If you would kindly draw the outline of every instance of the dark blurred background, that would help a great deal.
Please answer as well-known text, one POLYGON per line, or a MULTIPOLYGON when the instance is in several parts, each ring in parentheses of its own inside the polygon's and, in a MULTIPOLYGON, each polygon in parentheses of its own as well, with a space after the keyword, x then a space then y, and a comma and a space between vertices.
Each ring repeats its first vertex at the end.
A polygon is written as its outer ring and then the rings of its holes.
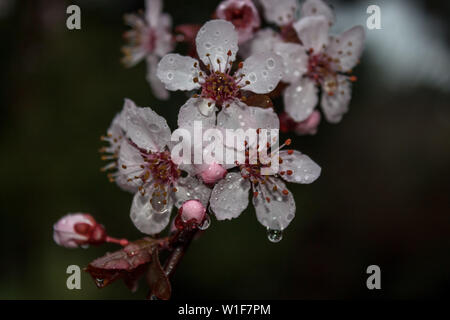
MULTIPOLYGON (((381 8, 382 30, 367 30, 367 44, 360 65, 355 70, 359 80, 355 85, 350 111, 339 125, 322 123, 317 136, 297 137, 294 146, 323 166, 322 176, 312 185, 289 185, 297 201, 297 214, 278 245, 269 242, 251 207, 236 220, 219 223, 214 219, 210 228, 193 244, 173 279, 174 298, 314 299, 319 298, 435 298, 449 295, 450 285, 450 178, 449 37, 448 2, 442 1, 331 1, 337 12, 336 33, 357 24, 365 25, 367 5, 376 4, 381 8), (366 267, 372 264, 380 265, 382 290, 375 292, 366 289, 366 267)), ((113 245, 71 250, 59 247, 52 241, 52 223, 68 212, 91 212, 113 236, 135 239, 142 236, 128 218, 132 196, 109 182, 99 169, 103 164, 97 151, 101 145, 99 138, 106 130, 115 113, 121 109, 124 97, 132 98, 139 106, 150 106, 167 119, 175 130, 177 111, 187 97, 182 93, 174 93, 168 102, 156 101, 145 79, 145 63, 127 70, 120 64, 124 14, 143 7, 143 1, 95 0, 75 1, 47 0, 22 1, 0 0, 0 70, 0 200, 0 299, 142 299, 146 293, 145 284, 133 295, 119 282, 99 291, 87 274, 82 274, 82 291, 66 289, 66 266, 73 264, 84 266, 107 251, 117 249, 113 245), (82 30, 69 31, 66 27, 66 8, 70 3, 81 6, 82 30)), ((219 2, 210 0, 188 1, 166 0, 165 11, 171 13, 175 23, 205 23, 219 2)))

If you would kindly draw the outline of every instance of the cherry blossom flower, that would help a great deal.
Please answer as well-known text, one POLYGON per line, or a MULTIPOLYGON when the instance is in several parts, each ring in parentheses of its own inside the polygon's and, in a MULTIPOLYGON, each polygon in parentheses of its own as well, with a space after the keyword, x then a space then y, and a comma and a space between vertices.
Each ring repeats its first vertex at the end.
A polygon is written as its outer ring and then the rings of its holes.
POLYGON ((230 74, 238 49, 238 35, 232 23, 224 20, 212 20, 203 25, 197 34, 196 41, 197 52, 201 62, 193 58, 176 54, 169 54, 163 57, 158 66, 157 75, 169 91, 202 89, 200 94, 193 97, 200 97, 198 105, 200 111, 205 117, 214 111, 216 105, 222 107, 242 99, 241 90, 247 90, 256 93, 267 93, 273 90, 281 79, 282 65, 280 57, 272 52, 256 53, 239 64, 238 70, 232 75, 230 74))
POLYGON ((172 23, 171 18, 168 14, 162 13, 162 0, 146 0, 146 9, 145 13, 137 14, 129 14, 125 15, 125 21, 132 29, 124 33, 124 37, 129 43, 121 49, 125 55, 122 61, 126 66, 130 67, 145 59, 147 63, 147 74, 146 78, 150 85, 155 96, 160 99, 168 99, 169 95, 167 91, 156 75, 157 64, 162 56, 173 50, 174 44, 170 30, 172 23))
POLYGON ((234 25, 238 34, 238 43, 241 44, 247 41, 253 37, 255 31, 259 28, 261 23, 258 12, 252 0, 225 0, 220 3, 216 10, 215 14, 217 18, 229 21, 234 25))
POLYGON ((319 87, 321 91, 321 106, 326 119, 332 123, 337 123, 348 110, 348 106, 351 96, 351 82, 357 78, 349 75, 352 69, 358 62, 363 49, 364 35, 364 30, 362 26, 356 26, 335 37, 328 36, 329 22, 325 16, 312 16, 301 19, 293 25, 302 44, 288 43, 276 43, 274 51, 284 58, 285 72, 282 80, 290 84, 283 93, 285 110, 293 120, 298 122, 306 119, 310 116, 318 102, 319 87))
POLYGON ((126 99, 121 115, 121 120, 116 121, 122 125, 122 138, 116 141, 121 144, 114 150, 118 150, 116 172, 111 173, 109 177, 117 182, 122 187, 135 192, 130 214, 133 222, 140 231, 147 234, 155 234, 164 229, 170 220, 170 215, 173 205, 179 207, 185 200, 198 199, 206 205, 211 190, 191 175, 182 176, 184 168, 175 163, 171 157, 170 147, 171 132, 165 119, 156 114, 151 108, 139 108, 130 100, 126 99))
POLYGON ((53 239, 58 245, 70 248, 76 248, 80 246, 85 246, 89 244, 99 244, 105 242, 107 236, 103 226, 97 223, 91 215, 83 213, 77 213, 73 214, 68 214, 56 222, 53 227, 53 239))
POLYGON ((248 192, 252 191, 252 199, 258 221, 269 230, 283 231, 295 216, 296 207, 293 196, 283 181, 305 184, 311 183, 317 179, 321 172, 321 168, 307 156, 295 150, 278 150, 292 143, 288 140, 279 148, 270 152, 279 151, 278 156, 279 166, 277 172, 270 168, 266 161, 262 161, 260 153, 256 162, 251 159, 247 152, 245 162, 238 164, 239 172, 229 172, 225 178, 221 180, 215 185, 211 195, 210 207, 215 214, 218 220, 237 218, 248 207, 248 192))

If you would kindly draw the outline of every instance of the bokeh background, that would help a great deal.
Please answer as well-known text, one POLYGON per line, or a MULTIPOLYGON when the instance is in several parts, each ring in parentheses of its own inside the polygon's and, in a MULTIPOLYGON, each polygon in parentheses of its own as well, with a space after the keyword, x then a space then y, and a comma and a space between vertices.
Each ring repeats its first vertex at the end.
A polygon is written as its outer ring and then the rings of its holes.
MULTIPOLYGON (((322 123, 317 136, 297 137, 293 144, 323 167, 322 176, 312 185, 289 185, 297 201, 297 214, 278 245, 269 242, 251 207, 235 221, 218 222, 214 219, 210 228, 190 248, 173 280, 174 298, 228 298, 263 299, 432 298, 448 296, 450 288, 450 185, 449 32, 448 3, 443 1, 392 1, 329 1, 335 6, 338 22, 334 28, 337 33, 356 24, 366 24, 368 4, 378 4, 381 9, 382 30, 367 30, 367 44, 360 66, 355 70, 358 77, 349 112, 338 126, 322 123), (375 292, 366 289, 366 267, 372 264, 380 265, 382 273, 382 290, 375 292)), ((124 97, 132 98, 139 106, 149 106, 168 119, 171 129, 175 128, 178 109, 187 97, 182 93, 174 93, 168 102, 156 101, 145 80, 145 64, 127 70, 120 64, 124 14, 143 7, 143 1, 95 0, 74 1, 51 0, 15 1, 0 0, 0 151, 0 299, 142 299, 146 293, 145 285, 132 295, 120 281, 100 291, 87 274, 82 274, 82 291, 66 289, 66 266, 73 264, 83 267, 96 257, 116 249, 113 245, 72 250, 57 247, 52 239, 52 224, 67 212, 89 211, 115 236, 135 239, 142 236, 132 225, 128 212, 132 197, 109 182, 99 169, 103 164, 99 157, 100 137, 122 105, 124 97), (66 29, 66 7, 70 4, 80 5, 82 13, 82 30, 73 32, 66 29)), ((175 23, 204 23, 219 3, 211 0, 186 1, 166 0, 164 9, 172 15, 175 23)))

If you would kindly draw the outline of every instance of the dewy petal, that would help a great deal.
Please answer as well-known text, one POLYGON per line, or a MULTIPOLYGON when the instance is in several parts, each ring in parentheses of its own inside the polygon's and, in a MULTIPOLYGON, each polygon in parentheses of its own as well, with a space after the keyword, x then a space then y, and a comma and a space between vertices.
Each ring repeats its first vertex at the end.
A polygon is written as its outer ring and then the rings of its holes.
POLYGON ((308 56, 304 47, 301 45, 293 43, 277 43, 274 47, 274 52, 282 57, 284 70, 282 80, 285 82, 291 83, 300 79, 307 70, 308 64, 308 56))
POLYGON ((161 14, 162 10, 162 1, 160 0, 146 0, 145 5, 146 8, 145 13, 145 17, 147 22, 150 26, 154 27, 158 26, 159 22, 159 18, 161 14))
POLYGON ((195 66, 199 64, 197 60, 187 56, 182 56, 178 54, 173 54, 171 53, 164 56, 159 63, 157 69, 157 76, 165 85, 166 89, 173 91, 178 90, 192 90, 200 87, 199 83, 192 80, 197 77, 200 70, 195 66))
POLYGON ((277 115, 272 108, 264 108, 248 106, 238 100, 233 101, 229 107, 223 108, 217 117, 217 126, 222 129, 242 129, 245 131, 248 129, 279 129, 279 120, 277 115))
MULTIPOLYGON (((209 116, 206 116, 201 113, 198 107, 198 103, 199 104, 203 98, 191 98, 180 108, 178 116, 178 127, 183 128, 189 129, 193 128, 195 121, 201 121, 202 123, 203 130, 206 130, 215 126, 216 122, 216 112, 211 112, 209 116)), ((214 106, 214 111, 216 109, 214 106)))
POLYGON ((333 95, 328 95, 326 91, 327 90, 323 90, 321 101, 321 106, 327 121, 333 123, 337 123, 341 120, 343 115, 348 111, 348 105, 350 101, 351 97, 351 84, 347 77, 342 75, 338 75, 336 80, 330 80, 336 85, 333 88, 333 95))
POLYGON ((242 46, 240 49, 240 55, 246 57, 250 56, 252 54, 263 52, 269 52, 274 50, 275 44, 283 42, 283 41, 279 33, 275 32, 272 28, 266 28, 265 29, 259 30, 251 41, 246 43, 245 48, 247 52, 243 55, 242 52, 242 46))
POLYGON ((195 177, 187 176, 188 177, 180 178, 178 181, 176 188, 177 191, 173 193, 175 200, 175 205, 178 209, 186 200, 199 200, 206 208, 211 194, 211 189, 205 185, 195 177))
POLYGON ((281 26, 288 24, 294 20, 297 9, 298 4, 298 0, 260 0, 261 3, 264 9, 264 13, 267 21, 274 23, 281 26))
POLYGON ((227 61, 234 61, 238 50, 238 35, 233 24, 224 20, 211 20, 204 24, 197 34, 196 39, 196 46, 198 55, 205 65, 212 64, 211 66, 213 70, 220 70, 224 71, 227 61), (227 55, 228 51, 231 51, 231 56, 227 55), (218 62, 219 59, 220 65, 218 62))
POLYGON ((284 184, 281 179, 274 178, 278 187, 278 191, 274 191, 265 184, 258 187, 259 193, 257 197, 253 197, 253 203, 258 221, 264 226, 269 229, 276 230, 284 230, 289 224, 295 216, 296 206, 292 193, 286 189, 284 184), (287 195, 283 194, 281 190, 287 190, 287 195), (271 200, 269 201, 264 197, 267 197, 271 200))
POLYGON ((322 16, 309 16, 301 19, 293 24, 294 30, 295 28, 297 34, 303 45, 307 50, 312 49, 314 53, 318 53, 322 51, 328 44, 329 37, 328 34, 329 27, 328 22, 326 18, 322 16))
POLYGON ((333 69, 337 71, 346 72, 350 71, 358 62, 364 47, 365 32, 363 26, 356 26, 336 36, 331 38, 330 43, 327 49, 326 48, 326 53, 333 59, 332 64, 333 69))
POLYGON ((169 98, 169 94, 164 85, 161 81, 157 76, 156 73, 158 60, 157 62, 157 57, 153 55, 149 55, 147 58, 147 70, 146 79, 149 83, 151 87, 152 91, 155 96, 156 97, 161 100, 166 100, 169 98))
POLYGON ((321 171, 321 167, 319 166, 312 160, 306 155, 296 150, 295 150, 290 154, 287 150, 283 150, 279 152, 279 157, 283 160, 279 168, 280 171, 284 171, 284 173, 281 177, 285 180, 289 182, 299 183, 304 184, 308 184, 314 182, 320 175, 321 171), (292 173, 287 175, 287 172, 292 173))
POLYGON ((132 191, 136 192, 138 187, 142 184, 142 179, 135 179, 135 177, 139 177, 144 173, 144 169, 140 167, 144 163, 143 159, 140 154, 139 150, 128 141, 129 140, 124 139, 120 145, 120 149, 118 161, 118 174, 115 180, 116 182, 121 188, 131 192, 132 191))
POLYGON ((152 235, 160 232, 168 225, 170 218, 170 213, 172 209, 173 204, 168 196, 169 202, 167 206, 168 210, 163 213, 159 213, 154 210, 150 202, 150 199, 152 194, 151 190, 147 190, 147 191, 143 196, 140 192, 136 192, 135 196, 134 196, 130 212, 130 216, 132 221, 138 230, 145 234, 152 235))
POLYGON ((272 52, 265 52, 261 53, 256 53, 246 59, 243 63, 243 68, 238 71, 237 76, 243 74, 245 75, 241 81, 240 84, 243 90, 248 90, 259 94, 271 92, 278 84, 282 77, 284 69, 283 66, 283 62, 280 56, 272 52), (248 80, 249 84, 246 83, 248 80))
POLYGON ((150 108, 145 108, 137 107, 134 102, 128 99, 125 99, 125 110, 126 134, 138 147, 146 150, 147 151, 160 151, 167 145, 171 137, 171 132, 165 119, 157 114, 150 108))
POLYGON ((329 25, 331 26, 335 21, 335 16, 333 11, 330 7, 330 6, 325 3, 321 0, 307 0, 302 4, 301 9, 301 15, 302 17, 311 16, 324 16, 327 20, 329 25))
POLYGON ((210 206, 215 215, 218 220, 232 219, 237 217, 247 208, 249 200, 248 201, 249 191, 251 186, 249 181, 243 178, 240 173, 234 172, 228 173, 225 178, 221 180, 215 185, 211 195, 210 206))
POLYGON ((313 111, 318 102, 318 90, 314 82, 308 78, 304 78, 299 81, 288 86, 285 90, 283 94, 285 110, 292 119, 297 122, 305 120, 313 111))

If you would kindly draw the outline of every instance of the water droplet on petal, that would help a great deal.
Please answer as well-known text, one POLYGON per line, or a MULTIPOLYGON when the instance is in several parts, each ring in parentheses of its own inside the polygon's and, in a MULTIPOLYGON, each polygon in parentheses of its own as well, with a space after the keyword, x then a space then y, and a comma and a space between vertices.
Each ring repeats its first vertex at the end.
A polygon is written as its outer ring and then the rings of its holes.
POLYGON ((282 231, 280 230, 268 229, 267 234, 268 240, 273 243, 277 243, 281 241, 283 236, 282 235, 282 231))
POLYGON ((157 190, 152 193, 151 204, 152 207, 157 213, 162 214, 168 211, 167 199, 166 198, 161 191, 157 190))
POLYGON ((198 226, 198 229, 203 230, 207 230, 205 229, 209 228, 210 224, 211 224, 211 220, 210 215, 206 215, 204 220, 202 224, 198 226))

